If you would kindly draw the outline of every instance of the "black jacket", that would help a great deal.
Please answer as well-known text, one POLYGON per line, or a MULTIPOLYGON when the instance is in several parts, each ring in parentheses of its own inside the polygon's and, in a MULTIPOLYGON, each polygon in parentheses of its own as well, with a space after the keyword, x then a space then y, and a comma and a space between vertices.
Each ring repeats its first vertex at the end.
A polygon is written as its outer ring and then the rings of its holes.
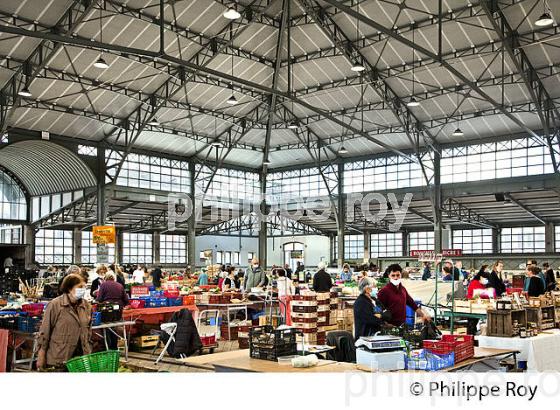
POLYGON ((506 292, 506 288, 505 285, 499 275, 496 271, 492 271, 489 276, 488 281, 488 287, 494 288, 496 292, 496 296, 498 297, 502 295, 502 294, 506 292))
POLYGON ((157 268, 153 270, 151 274, 152 278, 152 282, 153 284, 156 288, 160 288, 161 286, 161 281, 163 277, 163 276, 162 272, 160 268, 157 268))
POLYGON ((124 278, 125 277, 118 274, 114 274, 116 275, 116 281, 119 283, 126 289, 125 284, 126 286, 126 283, 124 278))
POLYGON ((355 340, 362 336, 371 336, 380 330, 383 324, 383 320, 374 315, 374 305, 371 299, 362 293, 356 300, 353 307, 354 313, 354 322, 355 340))
POLYGON ((102 279, 99 277, 92 281, 90 292, 91 297, 95 298, 94 292, 98 290, 101 283, 102 283, 102 279))
POLYGON ((538 276, 534 276, 530 278, 530 280, 528 290, 528 295, 531 297, 537 297, 544 294, 545 292, 545 288, 542 279, 538 276))
POLYGON ((546 286, 546 290, 549 291, 554 291, 556 288, 556 280, 553 269, 548 269, 545 273, 546 286))
POLYGON ((313 287, 314 291, 319 292, 329 292, 332 286, 332 279, 328 273, 323 269, 321 269, 314 275, 313 280, 313 287))
MULTIPOLYGON (((174 357, 180 357, 181 354, 189 356, 202 348, 202 344, 194 320, 190 311, 185 308, 173 314, 170 321, 178 324, 178 325, 175 335, 175 343, 171 342, 168 349, 168 353, 174 357)), ((168 335, 166 333, 162 333, 162 339, 165 344, 168 339, 168 335)))

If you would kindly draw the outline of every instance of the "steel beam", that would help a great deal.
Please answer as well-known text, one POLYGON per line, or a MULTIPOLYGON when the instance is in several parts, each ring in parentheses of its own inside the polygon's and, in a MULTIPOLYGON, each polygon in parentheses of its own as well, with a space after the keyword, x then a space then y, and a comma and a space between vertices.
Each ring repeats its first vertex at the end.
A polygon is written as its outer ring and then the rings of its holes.
POLYGON ((525 205, 519 200, 515 198, 511 195, 511 194, 507 193, 503 195, 512 202, 532 216, 538 221, 544 225, 546 225, 547 221, 540 216, 535 212, 525 205))

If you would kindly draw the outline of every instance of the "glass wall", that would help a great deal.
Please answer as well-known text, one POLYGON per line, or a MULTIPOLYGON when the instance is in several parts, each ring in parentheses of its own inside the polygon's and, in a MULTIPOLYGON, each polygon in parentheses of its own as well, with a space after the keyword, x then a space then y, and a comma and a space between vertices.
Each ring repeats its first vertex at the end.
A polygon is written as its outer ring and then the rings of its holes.
POLYGON ((370 258, 383 257, 395 257, 403 255, 403 239, 402 232, 391 232, 389 233, 383 233, 371 234, 370 239, 370 258))
POLYGON ((186 235, 160 235, 160 262, 166 264, 185 264, 187 259, 186 235))
POLYGON ((408 243, 409 251, 416 250, 434 250, 434 231, 421 231, 419 232, 410 232, 408 235, 408 243))
POLYGON ((41 196, 39 197, 33 197, 31 201, 32 220, 35 221, 79 199, 83 196, 83 190, 78 190, 79 191, 61 193, 41 196))
POLYGON ((452 245, 453 249, 462 249, 463 254, 488 254, 493 253, 492 240, 492 229, 467 229, 463 230, 452 230, 452 245))
POLYGON ((345 259, 358 259, 362 260, 364 256, 364 236, 360 234, 356 235, 344 235, 345 247, 345 259))
POLYGON ((36 233, 35 242, 35 259, 40 265, 49 264, 71 264, 73 261, 73 232, 69 230, 53 230, 41 229, 36 233))
POLYGON ((560 252, 560 225, 556 225, 555 228, 555 248, 556 252, 560 252))
MULTIPOLYGON (((206 197, 253 201, 258 200, 260 191, 259 184, 259 176, 257 173, 247 172, 225 168, 221 168, 216 173, 212 179, 209 187, 206 192, 206 197)), ((205 166, 197 165, 196 170, 197 174, 196 191, 197 194, 203 194, 205 188, 208 184, 213 173, 213 170, 205 166)))
MULTIPOLYGON (((81 248, 81 263, 88 264, 97 264, 97 245, 92 242, 92 231, 82 231, 81 248)), ((108 254, 108 258, 110 264, 115 262, 115 244, 107 244, 108 254)))
POLYGON ((528 227, 506 228, 502 228, 501 233, 501 253, 524 253, 545 252, 545 226, 540 226, 538 227, 528 227))
POLYGON ((514 140, 446 149, 442 150, 441 167, 441 183, 451 183, 486 180, 488 179, 516 177, 534 175, 540 175, 554 172, 550 157, 549 151, 544 141, 533 138, 524 138, 514 140))
POLYGON ((6 224, 4 225, 0 225, 0 243, 5 244, 21 244, 23 239, 22 232, 22 225, 12 225, 6 224))
POLYGON ((0 184, 1 196, 0 211, 2 219, 21 220, 25 220, 27 217, 27 205, 25 196, 19 185, 7 174, 4 172, 0 171, 0 184))
POLYGON ((323 170, 324 179, 318 168, 309 168, 298 170, 287 171, 271 173, 267 175, 267 194, 276 197, 275 199, 285 202, 289 198, 302 198, 328 196, 329 190, 335 191, 337 183, 336 166, 329 166, 323 170), (329 188, 325 184, 325 178, 327 183, 329 188))
MULTIPOLYGON (((153 156, 130 153, 126 158, 123 164, 117 180, 117 184, 123 186, 149 189, 172 192, 190 193, 190 176, 188 162, 153 156)), ((121 160, 123 153, 116 151, 108 152, 108 166, 117 165, 121 160)), ((116 167, 108 170, 109 174, 114 175, 116 171, 116 167)))
POLYGON ((150 234, 134 233, 123 232, 123 263, 153 263, 153 258, 152 235, 150 234))

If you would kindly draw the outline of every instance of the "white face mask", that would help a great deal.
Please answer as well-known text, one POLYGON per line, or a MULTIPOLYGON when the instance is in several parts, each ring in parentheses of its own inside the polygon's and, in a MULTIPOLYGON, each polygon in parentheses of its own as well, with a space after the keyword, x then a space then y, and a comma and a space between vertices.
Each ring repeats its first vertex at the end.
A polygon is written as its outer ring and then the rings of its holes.
POLYGON ((391 284, 395 285, 393 286, 397 286, 401 283, 401 279, 390 279, 391 284))
POLYGON ((252 268, 256 268, 260 265, 256 264, 251 265, 254 267, 252 268))
POLYGON ((486 278, 480 278, 480 283, 483 285, 487 285, 488 283, 488 279, 486 278))
POLYGON ((83 299, 86 293, 86 289, 84 288, 76 288, 76 289, 74 293, 74 297, 78 300, 83 299))

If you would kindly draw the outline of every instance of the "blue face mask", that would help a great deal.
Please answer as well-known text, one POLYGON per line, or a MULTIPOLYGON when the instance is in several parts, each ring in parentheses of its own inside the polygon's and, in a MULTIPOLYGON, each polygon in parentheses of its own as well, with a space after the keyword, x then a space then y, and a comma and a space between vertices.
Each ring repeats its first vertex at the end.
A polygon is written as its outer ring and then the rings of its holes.
POLYGON ((371 291, 371 297, 377 297, 378 291, 378 289, 377 288, 373 288, 371 291))

